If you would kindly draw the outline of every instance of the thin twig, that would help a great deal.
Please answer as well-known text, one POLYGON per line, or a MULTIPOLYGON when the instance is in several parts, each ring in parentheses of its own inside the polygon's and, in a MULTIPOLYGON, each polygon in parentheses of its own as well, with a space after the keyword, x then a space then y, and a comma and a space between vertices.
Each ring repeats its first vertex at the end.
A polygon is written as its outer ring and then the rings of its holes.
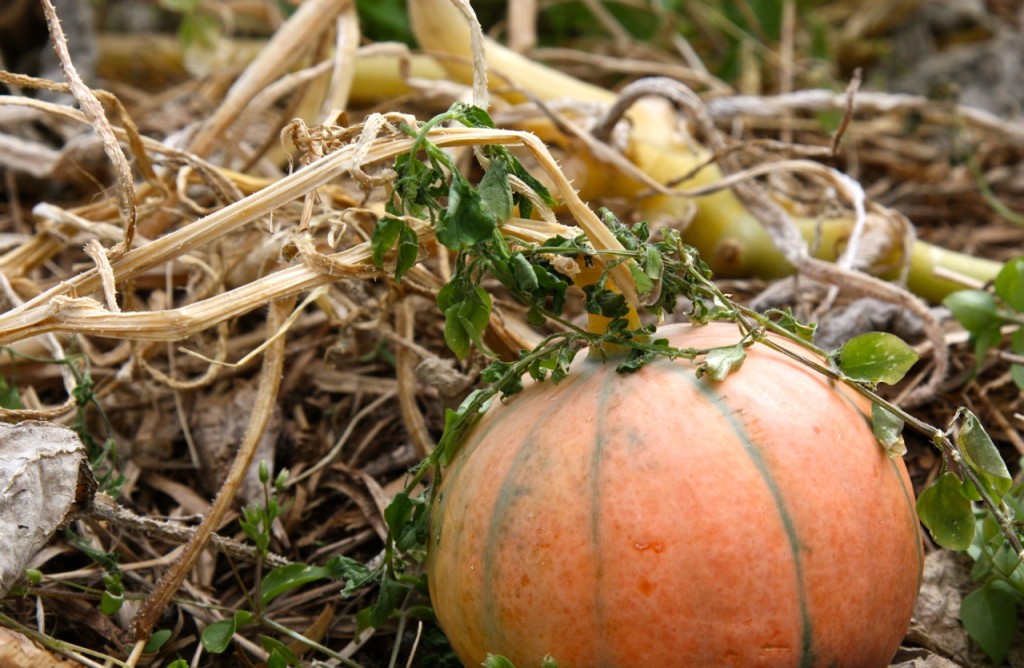
MULTIPOLYGON (((400 345, 396 348, 395 355, 396 375, 399 387, 399 404, 406 430, 417 449, 421 458, 426 457, 432 452, 436 445, 428 430, 425 418, 417 403, 416 389, 417 385, 415 368, 416 364, 416 356, 409 347, 400 345)), ((412 343, 415 333, 415 315, 412 301, 407 298, 395 302, 395 326, 398 335, 412 343)))
POLYGON ((243 110, 248 106, 255 96, 276 78, 287 71, 308 49, 320 34, 334 23, 334 18, 350 4, 352 0, 311 0, 302 3, 259 53, 233 85, 213 115, 204 124, 191 143, 190 150, 199 156, 206 157, 212 153, 228 127, 234 124, 243 110))
POLYGON ((484 109, 489 107, 489 94, 487 80, 487 64, 484 46, 484 38, 482 28, 468 0, 451 0, 452 4, 460 11, 469 25, 473 72, 472 100, 474 105, 484 109))
MULTIPOLYGON (((101 492, 96 494, 91 505, 83 514, 111 523, 124 530, 179 543, 187 543, 195 538, 197 528, 159 520, 137 514, 119 504, 107 494, 101 492)), ((215 550, 232 557, 254 562, 259 556, 255 547, 214 533, 210 535, 209 543, 215 550)), ((263 558, 266 563, 274 567, 288 565, 290 561, 275 553, 270 553, 263 558)))
POLYGON ((862 76, 862 72, 861 68, 856 68, 846 90, 846 104, 843 116, 839 125, 832 138, 831 147, 831 154, 838 155, 840 143, 853 117, 855 105, 855 98, 861 84, 862 76))
POLYGON ((130 249, 134 238, 137 219, 136 200, 134 181, 129 164, 117 140, 111 125, 98 99, 84 83, 73 64, 59 19, 51 0, 42 0, 42 5, 54 48, 65 77, 72 93, 89 119, 94 130, 101 139, 106 154, 113 164, 118 177, 119 185, 118 193, 125 222, 124 241, 111 250, 111 254, 116 256, 130 249))

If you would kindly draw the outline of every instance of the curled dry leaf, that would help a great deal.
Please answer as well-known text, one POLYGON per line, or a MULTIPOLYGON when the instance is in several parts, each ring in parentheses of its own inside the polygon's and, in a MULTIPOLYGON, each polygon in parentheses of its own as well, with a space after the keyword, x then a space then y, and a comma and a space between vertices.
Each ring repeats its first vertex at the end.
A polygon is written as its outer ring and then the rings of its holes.
POLYGON ((915 656, 904 661, 897 663, 891 664, 890 668, 960 668, 960 665, 948 659, 938 655, 929 653, 925 650, 921 650, 920 656, 915 656))
POLYGON ((0 596, 4 595, 21 575, 29 559, 46 544, 57 528, 63 524, 76 502, 81 502, 84 495, 79 485, 81 475, 88 481, 91 477, 85 464, 85 449, 75 432, 63 426, 42 422, 24 422, 16 425, 0 424, 0 596))
MULTIPOLYGON (((925 557, 921 587, 914 614, 906 639, 908 643, 925 649, 939 658, 930 658, 931 663, 910 663, 909 666, 937 666, 948 665, 978 668, 991 665, 976 644, 972 643, 961 621, 961 605, 964 597, 979 586, 970 576, 970 560, 964 556, 948 550, 936 550, 925 557), (950 664, 940 664, 940 658, 950 659, 950 664)), ((1024 668, 1024 648, 1013 647, 1003 664, 1013 668, 1024 668)), ((905 663, 894 664, 895 668, 903 668, 905 663)))
POLYGON ((4 628, 0 628, 0 664, 8 668, 74 668, 77 664, 59 657, 36 644, 20 633, 4 628))

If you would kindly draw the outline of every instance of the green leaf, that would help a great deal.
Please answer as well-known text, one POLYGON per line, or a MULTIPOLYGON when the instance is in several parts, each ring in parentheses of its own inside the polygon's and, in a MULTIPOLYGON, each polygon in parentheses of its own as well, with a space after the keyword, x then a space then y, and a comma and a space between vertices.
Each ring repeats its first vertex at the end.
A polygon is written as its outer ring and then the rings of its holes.
POLYGON ((143 650, 143 654, 152 654, 158 652, 172 635, 172 629, 160 629, 151 634, 143 650))
POLYGON ((997 327, 1000 321, 996 302, 994 297, 988 292, 979 290, 965 290, 952 293, 944 299, 943 303, 966 329, 972 332, 976 332, 997 327))
POLYGON ((496 126, 487 111, 480 107, 462 102, 457 102, 452 106, 451 111, 453 118, 469 127, 492 129, 496 126))
POLYGON ((488 654, 486 658, 482 664, 483 668, 515 668, 514 664, 508 659, 503 656, 488 654))
MULTIPOLYGON (((453 302, 443 310, 445 318, 444 336, 446 343, 459 359, 463 359, 469 354, 472 344, 487 355, 490 351, 483 342, 482 336, 489 322, 492 306, 490 297, 486 290, 481 287, 477 287, 462 296, 462 300, 453 302)), ((443 289, 438 296, 438 301, 442 304, 443 289)), ((450 294, 445 294, 445 302, 454 297, 450 294)))
MULTIPOLYGON (((298 658, 284 643, 270 636, 262 634, 258 637, 261 645, 272 657, 276 655, 278 658, 277 664, 283 666, 300 666, 301 664, 298 658)), ((272 666, 268 658, 268 668, 272 666)))
POLYGON ((327 561, 325 565, 330 574, 330 578, 334 580, 345 580, 345 585, 341 592, 342 597, 348 598, 365 585, 372 579, 373 573, 366 565, 352 558, 342 555, 336 555, 327 561))
POLYGON ((845 115, 842 110, 826 110, 813 113, 814 117, 824 131, 831 134, 838 129, 845 115))
POLYGON ((407 213, 417 217, 433 219, 434 212, 441 210, 436 198, 445 196, 447 189, 442 172, 427 166, 411 154, 402 154, 395 159, 395 171, 399 176, 396 183, 392 199, 386 207, 388 213, 399 215, 407 213))
POLYGON ((371 607, 360 611, 356 616, 357 624, 360 631, 369 628, 378 628, 391 617, 402 597, 408 589, 405 585, 390 577, 385 576, 381 581, 377 599, 371 607))
POLYGON ((417 542, 426 532, 426 524, 429 514, 426 502, 420 498, 414 498, 404 492, 399 492, 385 509, 384 517, 388 527, 390 536, 399 550, 404 550, 415 546, 417 542))
POLYGON ((247 611, 237 611, 232 617, 212 623, 204 629, 201 638, 201 642, 206 651, 215 654, 221 654, 227 649, 237 629, 242 628, 253 620, 252 614, 247 611))
POLYGON ((767 312, 766 315, 777 315, 776 324, 807 342, 812 344, 817 328, 817 324, 813 323, 809 324, 805 324, 799 321, 793 314, 791 309, 787 307, 785 310, 773 309, 767 312))
POLYGON ((1000 574, 1007 578, 1011 578, 1013 573, 1021 567, 1021 560, 1017 553, 1008 543, 1004 541, 1001 535, 999 545, 992 556, 992 565, 998 570, 1000 574))
POLYGON ((261 606, 265 607, 280 595, 293 590, 305 584, 319 580, 331 578, 331 573, 326 567, 311 566, 301 563, 292 563, 274 569, 263 577, 260 588, 260 596, 261 606))
POLYGON ((594 284, 583 287, 586 297, 584 307, 587 312, 610 318, 624 317, 629 311, 629 306, 624 296, 620 293, 609 290, 598 284, 594 284))
POLYGON ((124 598, 123 594, 115 594, 108 591, 104 591, 101 596, 100 605, 100 609, 102 613, 109 616, 118 612, 121 608, 124 602, 124 598))
POLYGON ((215 17, 200 13, 189 13, 182 17, 178 30, 178 36, 184 46, 211 47, 217 43, 221 27, 219 22, 215 17))
POLYGON ((705 356, 703 363, 698 368, 698 376, 706 374, 715 381, 724 381, 729 374, 739 369, 746 357, 746 349, 740 344, 711 349, 705 356))
POLYGON ((1024 255, 1007 262, 999 272, 994 282, 995 292, 1012 308, 1019 313, 1024 313, 1024 255))
POLYGON ((410 520, 415 505, 411 497, 405 492, 399 492, 385 509, 384 513, 384 517, 390 532, 393 536, 397 534, 406 523, 410 520))
POLYGON ((853 337, 843 345, 839 353, 839 365, 844 374, 852 379, 874 383, 894 384, 900 381, 919 358, 912 348, 895 335, 881 332, 871 332, 853 337))
POLYGON ((556 362, 551 374, 551 378, 554 383, 557 383, 564 379, 568 376, 572 363, 580 349, 567 346, 561 346, 558 350, 556 357, 556 362))
POLYGON ((491 399, 483 400, 478 409, 470 412, 474 405, 486 393, 482 387, 474 390, 462 401, 457 410, 446 409, 444 429, 438 447, 441 451, 440 464, 445 465, 449 464, 457 451, 464 435, 482 416, 491 404, 491 399))
POLYGON ((504 223, 512 216, 513 208, 513 194, 508 178, 508 166, 506 160, 495 157, 481 180, 478 189, 483 210, 495 220, 500 223, 504 223))
POLYGON ((1024 391, 1024 365, 1016 363, 1011 365, 1010 371, 1012 380, 1020 390, 1024 391))
POLYGON ((361 36, 372 42, 403 42, 407 44, 415 43, 403 0, 357 0, 361 36))
POLYGON ((23 408, 17 388, 9 384, 5 378, 0 377, 0 407, 12 410, 19 410, 23 408))
POLYGON ((568 282, 564 280, 556 273, 542 266, 537 265, 533 265, 534 272, 539 286, 543 291, 546 298, 551 298, 550 309, 554 314, 561 314, 567 301, 568 282))
POLYGON ((558 668, 557 662, 554 658, 549 655, 547 655, 542 659, 541 668, 558 668))
POLYGON ((371 240, 372 261, 378 269, 383 268, 384 255, 394 247, 405 224, 401 219, 390 217, 383 217, 376 223, 371 240))
POLYGON ((917 503, 919 518, 939 545, 948 549, 960 551, 965 550, 971 545, 975 530, 975 522, 972 504, 961 492, 962 482, 953 472, 946 472, 941 475, 919 495, 917 503))
POLYGON ((281 654, 276 651, 272 651, 268 653, 266 664, 266 668, 288 668, 289 666, 288 662, 281 654))
POLYGON ((971 337, 974 343, 975 364, 974 373, 978 370, 986 355, 990 349, 999 345, 1002 335, 999 326, 992 326, 990 328, 973 332, 971 337))
POLYGON ((510 362, 505 362, 501 360, 494 360, 480 372, 480 378, 484 383, 491 384, 499 383, 503 382, 503 378, 513 369, 514 364, 510 362))
POLYGON ((992 493, 999 499, 1012 487, 1012 478, 1000 453, 974 413, 964 408, 959 411, 961 426, 956 438, 956 443, 964 454, 966 462, 979 476, 992 493))
POLYGON ((118 571, 116 572, 109 573, 103 577, 103 583, 109 593, 116 595, 121 595, 125 591, 121 579, 121 573, 118 571))
POLYGON ((627 265, 638 293, 642 296, 646 296, 652 292, 654 288, 654 282, 647 273, 634 263, 630 262, 627 265))
POLYGON ((160 6, 169 10, 184 13, 189 13, 197 11, 200 5, 202 0, 159 0, 159 4, 160 6))
MULTIPOLYGON (((1010 348, 1014 354, 1024 356, 1024 326, 1016 330, 1011 337, 1010 348)), ((1024 390, 1024 364, 1016 363, 1012 363, 1010 369, 1011 377, 1019 389, 1024 390)))
POLYGON ((881 405, 872 403, 872 427, 875 438, 884 448, 890 457, 900 457, 906 454, 907 450, 902 434, 904 424, 903 420, 881 405))
POLYGON ((647 276, 653 281, 661 280, 664 273, 664 259, 661 252, 657 246, 650 245, 646 248, 644 264, 644 270, 647 276))
POLYGON ((203 630, 201 641, 206 651, 215 654, 221 654, 226 650, 235 632, 236 627, 234 618, 229 618, 212 623, 203 630))
MULTIPOLYGON (((509 171, 518 178, 537 194, 541 197, 542 201, 549 206, 554 206, 557 202, 551 195, 549 190, 520 163, 514 156, 509 153, 508 155, 509 171)), ((529 199, 522 197, 517 194, 516 199, 520 208, 520 216, 525 217, 529 217, 529 212, 532 211, 532 204, 529 199)), ((507 153, 507 148, 502 150, 507 153)))
POLYGON ((970 636, 996 665, 1002 664, 1012 646, 1018 623, 1018 612, 1017 595, 1007 584, 994 579, 963 598, 960 611, 962 623, 970 636))
POLYGON ((399 234, 398 243, 398 253, 395 274, 396 281, 400 281, 405 273, 415 265, 419 256, 419 240, 416 233, 411 227, 404 225, 399 234))
POLYGON ((1024 327, 1020 327, 1012 334, 1010 341, 1010 350, 1015 354, 1024 356, 1024 327))
POLYGON ((538 275, 534 270, 534 266, 522 253, 518 252, 512 255, 509 260, 517 286, 523 291, 527 293, 531 293, 539 287, 538 275))
POLYGON ((478 191, 474 189, 467 179, 457 172, 454 172, 448 194, 447 208, 437 226, 436 237, 439 242, 450 249, 459 250, 488 239, 496 228, 496 221, 493 215, 485 211, 481 197, 478 191))

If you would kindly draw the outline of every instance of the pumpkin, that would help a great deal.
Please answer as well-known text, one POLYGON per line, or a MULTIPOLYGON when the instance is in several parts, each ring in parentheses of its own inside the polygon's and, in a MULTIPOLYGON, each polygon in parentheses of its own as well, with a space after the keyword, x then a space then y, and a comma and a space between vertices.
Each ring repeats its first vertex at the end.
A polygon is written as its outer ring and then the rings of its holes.
MULTIPOLYGON (((561 666, 886 666, 907 629, 921 579, 922 545, 911 486, 903 461, 888 457, 871 433, 869 402, 798 362, 763 345, 753 345, 742 367, 721 382, 695 375, 693 362, 658 360, 629 375, 595 357, 579 354, 568 377, 559 384, 536 383, 489 411, 467 437, 440 481, 430 519, 427 567, 430 596, 439 622, 464 665, 479 665, 489 653, 504 655, 519 668, 536 667, 549 655, 561 666)), ((672 325, 658 331, 676 347, 704 349, 736 343, 737 327, 721 323, 704 326, 672 325)))

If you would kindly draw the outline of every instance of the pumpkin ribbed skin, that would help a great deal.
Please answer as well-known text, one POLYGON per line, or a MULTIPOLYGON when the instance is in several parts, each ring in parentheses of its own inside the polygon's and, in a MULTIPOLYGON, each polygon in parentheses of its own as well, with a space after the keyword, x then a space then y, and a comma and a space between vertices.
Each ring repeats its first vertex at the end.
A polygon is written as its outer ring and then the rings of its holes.
MULTIPOLYGON (((581 353, 569 377, 558 385, 536 384, 489 412, 468 437, 441 482, 431 520, 428 575, 433 607, 458 656, 467 666, 478 665, 488 653, 503 654, 519 668, 535 667, 548 654, 563 668, 609 666, 884 666, 895 653, 910 619, 920 580, 921 546, 912 490, 902 461, 888 458, 872 436, 867 402, 785 356, 755 344, 742 368, 721 383, 695 377, 691 362, 661 360, 627 376, 581 353)), ((714 323, 706 327, 670 326, 658 331, 676 347, 706 348, 736 342, 736 327, 714 323)))

